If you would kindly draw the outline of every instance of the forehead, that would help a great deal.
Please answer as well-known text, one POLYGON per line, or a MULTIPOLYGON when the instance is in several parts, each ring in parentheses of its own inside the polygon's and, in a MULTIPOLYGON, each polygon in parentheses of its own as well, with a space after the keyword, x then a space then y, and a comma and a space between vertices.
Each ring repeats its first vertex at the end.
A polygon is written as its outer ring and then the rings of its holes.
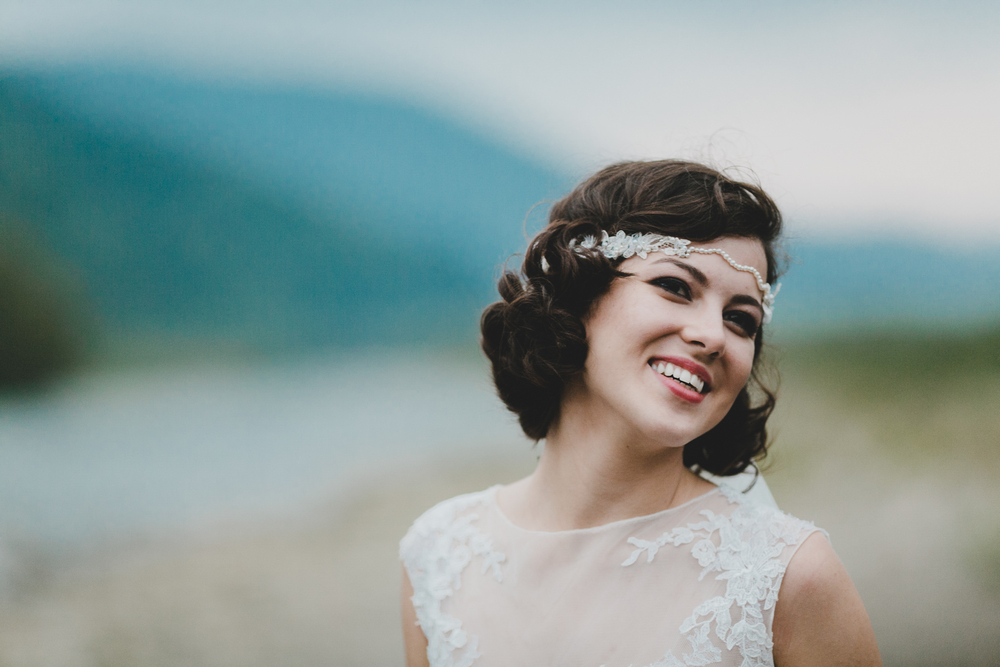
MULTIPOLYGON (((700 243, 689 243, 691 248, 720 250, 726 253, 735 263, 756 269, 765 281, 767 274, 767 258, 763 244, 758 239, 728 236, 700 243)), ((682 259, 668 256, 658 252, 652 252, 645 260, 635 256, 625 262, 636 268, 641 265, 651 266, 663 262, 676 262, 694 266, 705 273, 728 277, 727 273, 732 272, 732 279, 745 275, 752 283, 756 284, 752 274, 737 270, 730 265, 723 257, 717 254, 709 254, 693 253, 682 259)), ((631 269, 623 268, 626 272, 631 269)))
MULTIPOLYGON (((727 236, 718 238, 702 243, 690 243, 691 248, 716 249, 724 251, 738 264, 755 268, 766 281, 768 267, 766 254, 763 244, 759 239, 742 237, 727 236)), ((731 270, 735 271, 720 255, 709 255, 693 254, 684 261, 689 261, 699 258, 712 260, 731 270)))
POLYGON ((735 237, 723 237, 703 243, 688 245, 694 252, 683 258, 659 252, 651 252, 646 258, 636 255, 625 261, 619 269, 629 274, 636 275, 645 280, 659 267, 672 264, 689 273, 694 281, 707 287, 743 295, 739 299, 750 298, 750 302, 762 308, 765 322, 770 320, 773 297, 770 286, 763 283, 767 265, 766 255, 763 245, 759 240, 735 237), (699 248, 711 252, 700 253, 699 248))

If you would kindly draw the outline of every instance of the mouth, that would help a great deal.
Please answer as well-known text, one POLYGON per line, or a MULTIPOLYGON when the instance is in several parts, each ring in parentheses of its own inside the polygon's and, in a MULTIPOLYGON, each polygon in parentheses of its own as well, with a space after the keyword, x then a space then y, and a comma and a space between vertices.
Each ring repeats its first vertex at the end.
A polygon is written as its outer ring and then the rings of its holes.
POLYGON ((686 388, 698 394, 703 395, 707 394, 711 389, 710 384, 698 374, 677 364, 659 359, 651 359, 648 363, 652 369, 661 375, 677 382, 686 388))

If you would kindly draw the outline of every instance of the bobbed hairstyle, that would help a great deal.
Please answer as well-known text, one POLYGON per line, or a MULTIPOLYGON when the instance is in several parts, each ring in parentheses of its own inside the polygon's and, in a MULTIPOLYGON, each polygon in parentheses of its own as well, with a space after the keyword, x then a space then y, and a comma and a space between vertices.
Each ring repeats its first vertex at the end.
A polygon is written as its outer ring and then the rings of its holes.
MULTIPOLYGON (((683 161, 622 162, 600 170, 551 207, 548 225, 529 244, 519 273, 505 270, 497 285, 502 300, 487 307, 481 318, 481 345, 492 366, 493 379, 500 398, 517 417, 525 434, 536 441, 544 438, 558 417, 565 384, 583 370, 588 351, 584 319, 616 278, 628 275, 616 269, 622 260, 609 260, 598 252, 579 254, 570 244, 586 235, 656 233, 703 243, 724 236, 752 238, 762 242, 767 261, 767 283, 774 284, 780 272, 776 264, 776 243, 781 231, 781 214, 772 199, 755 185, 734 180, 705 165, 683 161)), ((767 453, 766 422, 775 405, 775 394, 762 384, 758 362, 763 342, 763 327, 756 333, 753 371, 749 381, 719 424, 684 446, 683 459, 687 467, 722 476, 736 475, 767 453)))

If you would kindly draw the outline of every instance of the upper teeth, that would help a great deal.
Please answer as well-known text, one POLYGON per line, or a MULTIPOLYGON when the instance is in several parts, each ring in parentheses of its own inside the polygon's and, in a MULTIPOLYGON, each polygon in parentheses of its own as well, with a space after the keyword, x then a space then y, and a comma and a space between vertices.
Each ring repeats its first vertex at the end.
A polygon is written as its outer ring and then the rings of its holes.
POLYGON ((657 362, 654 367, 657 372, 667 377, 671 377, 681 382, 691 386, 700 393, 704 387, 704 381, 696 375, 691 374, 688 370, 683 369, 671 363, 657 362))

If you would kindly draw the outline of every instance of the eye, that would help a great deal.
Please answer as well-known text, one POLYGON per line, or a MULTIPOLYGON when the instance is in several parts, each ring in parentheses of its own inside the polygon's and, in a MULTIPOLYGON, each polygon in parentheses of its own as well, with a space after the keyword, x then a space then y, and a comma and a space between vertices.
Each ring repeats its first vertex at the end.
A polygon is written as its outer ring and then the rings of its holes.
POLYGON ((756 317, 748 312, 741 310, 731 310, 724 314, 725 321, 730 322, 738 328, 740 333, 750 338, 755 336, 760 326, 756 317))
POLYGON ((652 280, 651 284, 658 286, 666 291, 685 299, 690 300, 692 297, 690 288, 684 280, 676 277, 665 276, 652 280))

